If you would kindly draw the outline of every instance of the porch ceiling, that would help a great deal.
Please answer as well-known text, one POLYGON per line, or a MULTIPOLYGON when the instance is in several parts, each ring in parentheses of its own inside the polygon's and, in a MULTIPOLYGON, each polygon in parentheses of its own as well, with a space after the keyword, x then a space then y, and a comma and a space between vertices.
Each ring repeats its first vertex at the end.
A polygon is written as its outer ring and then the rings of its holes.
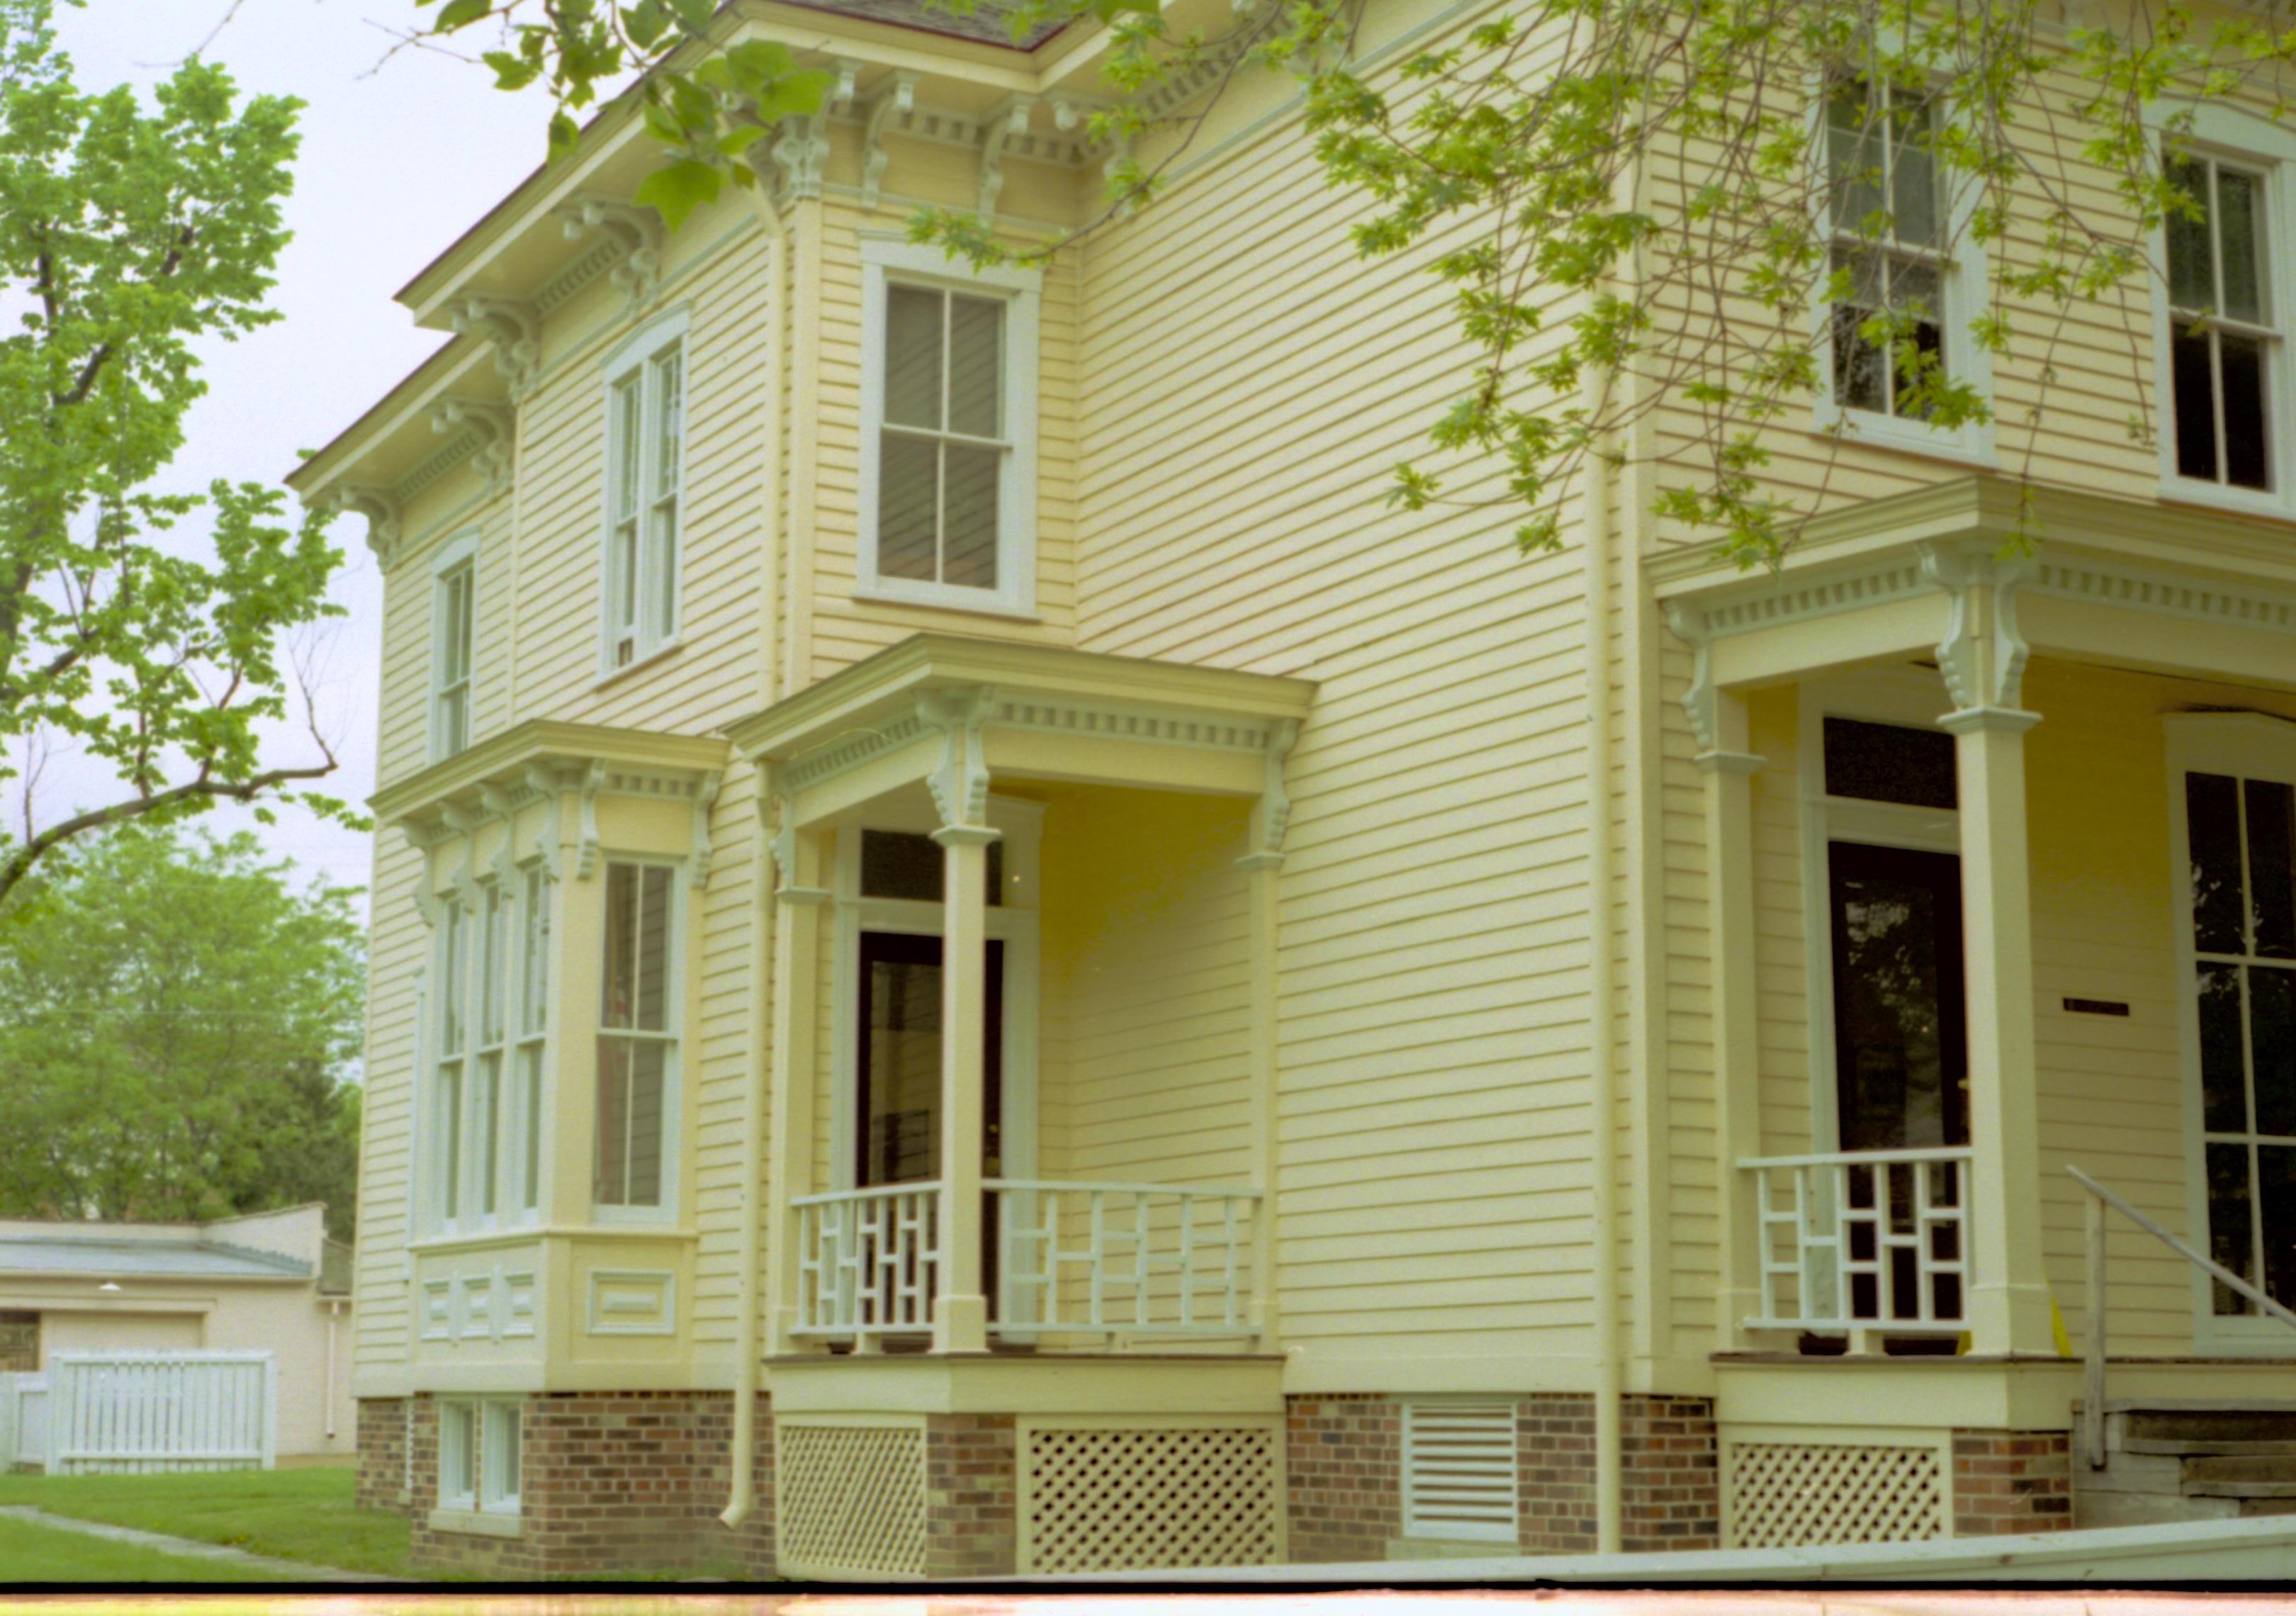
POLYGON ((1806 523, 1778 572, 1750 578, 1702 552, 1671 554, 1651 563, 1658 597, 1674 630, 1699 651, 1701 687, 1754 686, 1874 660, 1947 654, 1956 637, 1981 632, 1998 636, 2013 669, 2032 652, 2152 671, 2182 673, 2280 688, 2296 688, 2296 550, 2287 524, 2163 503, 2128 500, 1975 476, 1832 513, 1806 523), (1973 585, 1994 599, 1983 628, 1964 612, 1964 596, 1973 585))
POLYGON ((927 632, 912 636, 726 730, 738 753, 775 769, 777 792, 800 801, 800 818, 811 821, 924 777, 942 757, 947 723, 932 710, 941 697, 977 693, 979 729, 988 771, 997 775, 1252 796, 1266 791, 1271 759, 1279 764, 1316 693, 1313 681, 927 632))

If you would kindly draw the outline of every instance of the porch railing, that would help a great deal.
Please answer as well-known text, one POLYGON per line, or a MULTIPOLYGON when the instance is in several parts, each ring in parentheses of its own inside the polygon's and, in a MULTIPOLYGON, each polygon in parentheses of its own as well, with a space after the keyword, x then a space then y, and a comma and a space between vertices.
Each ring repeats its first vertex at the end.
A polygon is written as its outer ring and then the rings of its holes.
MULTIPOLYGON (((1051 1335, 1233 1336, 1252 1330, 1251 1258, 1258 1194, 1237 1189, 1062 1180, 991 1179, 984 1186, 993 1208, 992 1333, 1016 1341, 1051 1335)), ((803 1196, 790 1202, 798 1222, 798 1335, 868 1343, 886 1336, 929 1334, 940 1280, 939 1184, 922 1182, 803 1196)))
POLYGON ((1250 1243, 1258 1194, 1245 1190, 1136 1184, 1005 1179, 991 1181, 1004 1259, 996 1328, 1014 1338, 1054 1333, 1181 1335, 1237 1335, 1250 1330, 1250 1243))
POLYGON ((1749 1329, 1794 1330, 1820 1334, 1956 1334, 1964 1329, 1970 1276, 1969 1148, 1963 1147, 1784 1156, 1742 1161, 1740 1169, 1755 1175, 1761 1259, 1759 1315, 1743 1321, 1749 1329))

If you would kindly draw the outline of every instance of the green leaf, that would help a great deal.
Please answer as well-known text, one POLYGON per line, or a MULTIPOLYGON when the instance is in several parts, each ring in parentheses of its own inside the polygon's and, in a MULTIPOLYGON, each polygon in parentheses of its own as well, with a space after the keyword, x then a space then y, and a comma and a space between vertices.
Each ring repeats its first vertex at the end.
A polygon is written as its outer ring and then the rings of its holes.
POLYGON ((565 111, 561 111, 554 114, 548 127, 548 157, 554 160, 570 154, 578 144, 580 131, 576 120, 565 111))
POLYGON ((432 26, 439 33, 450 33, 492 15, 496 0, 447 0, 432 26))
POLYGON ((670 229, 678 229, 695 209, 717 201, 725 181, 718 168, 691 158, 668 163, 648 176, 639 185, 633 199, 638 205, 654 208, 670 229))

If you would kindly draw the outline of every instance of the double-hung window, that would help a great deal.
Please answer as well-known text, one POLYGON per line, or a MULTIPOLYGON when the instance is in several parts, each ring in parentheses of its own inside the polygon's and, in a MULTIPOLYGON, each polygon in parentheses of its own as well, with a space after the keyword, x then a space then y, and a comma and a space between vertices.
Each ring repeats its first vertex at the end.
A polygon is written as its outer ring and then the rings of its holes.
POLYGON ((513 1203, 522 1216, 537 1215, 540 1207, 542 1144, 545 1129, 544 1091, 548 1019, 549 882, 540 866, 529 866, 523 874, 520 912, 519 1020, 516 1052, 511 1171, 517 1187, 513 1203))
POLYGON ((454 755, 467 748, 472 737, 472 698, 475 613, 475 541, 467 537, 442 546, 434 563, 430 728, 430 751, 433 762, 454 755))
POLYGON ((662 1216, 669 1207, 672 1147, 676 1118, 678 991, 676 871, 664 865, 614 861, 605 869, 605 944, 597 1060, 594 1205, 603 1218, 646 1218, 662 1216))
POLYGON ((490 881, 441 900, 433 1018, 435 1053, 425 1171, 430 1175, 431 1224, 439 1233, 464 1234, 538 1214, 543 1142, 548 1125, 540 1103, 546 1045, 548 884, 540 868, 531 865, 509 884, 490 881))
POLYGON ((1935 389, 1943 382, 1986 383, 1984 356, 1966 333, 1968 313, 1962 302, 1982 276, 1972 273, 1976 249, 1956 226, 1951 191, 1936 153, 1942 109, 1936 95, 1863 78, 1833 79, 1825 94, 1822 134, 1826 179, 1824 204, 1828 299, 1820 312, 1826 389, 1820 412, 1822 422, 1848 419, 1860 438, 1927 450, 1982 455, 1989 441, 1977 424, 1942 430, 1931 422, 1935 389))
POLYGON ((469 1032, 465 994, 470 975, 472 919, 460 895, 443 900, 439 920, 439 969, 437 993, 437 1062, 432 1089, 432 1137, 427 1162, 435 1184, 434 1213, 439 1228, 450 1230, 460 1227, 466 1206, 464 1132, 469 1032))
POLYGON ((676 640, 679 623, 685 382, 685 316, 677 313, 643 330, 608 363, 603 664, 608 674, 651 656, 676 640))
POLYGON ((2176 475, 2224 488, 2268 491, 2276 481, 2270 446, 2272 380, 2277 340, 2271 287, 2266 176, 2258 168, 2196 154, 2168 159, 2166 175, 2186 205, 2164 220, 2170 336, 2168 363, 2176 475))
POLYGON ((1034 273, 998 269, 967 275, 936 250, 870 238, 864 242, 865 278, 860 592, 866 598, 1026 615, 1035 604, 1035 430, 1038 278, 1034 273))
POLYGON ((482 891, 475 931, 479 947, 473 1010, 476 1048, 470 1087, 471 1213, 480 1223, 491 1223, 497 1215, 501 1177, 498 1168, 507 1020, 506 952, 512 921, 510 894, 491 882, 482 891))

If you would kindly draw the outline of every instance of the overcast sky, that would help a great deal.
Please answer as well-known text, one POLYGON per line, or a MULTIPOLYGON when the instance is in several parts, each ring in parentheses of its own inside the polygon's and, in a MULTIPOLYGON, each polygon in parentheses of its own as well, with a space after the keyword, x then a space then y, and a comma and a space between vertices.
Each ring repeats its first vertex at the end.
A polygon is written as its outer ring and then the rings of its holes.
MULTIPOLYGON (((285 209, 294 239, 283 256, 273 300, 284 319, 250 337, 203 350, 209 393, 189 414, 186 445, 167 484, 201 488, 214 477, 277 481, 296 463, 297 450, 324 445, 436 349, 442 334, 418 329, 390 294, 529 171, 540 158, 546 101, 496 92, 485 70, 435 54, 405 51, 377 70, 391 39, 382 25, 404 25, 415 15, 411 0, 243 0, 207 51, 248 91, 294 95, 307 103, 294 193, 285 209)), ((348 515, 333 529, 347 560, 333 592, 351 615, 332 628, 319 704, 344 764, 332 785, 335 794, 362 800, 372 792, 381 593, 362 518, 348 515)), ((59 28, 84 91, 160 79, 226 15, 230 0, 91 0, 83 11, 62 7, 59 28)), ((290 808, 268 829, 235 809, 209 815, 209 825, 254 827, 273 849, 337 882, 364 886, 369 878, 368 839, 290 808)), ((106 774, 64 759, 50 766, 40 791, 44 821, 115 790, 106 774)), ((272 759, 300 761, 312 748, 292 727, 278 736, 272 759)))

